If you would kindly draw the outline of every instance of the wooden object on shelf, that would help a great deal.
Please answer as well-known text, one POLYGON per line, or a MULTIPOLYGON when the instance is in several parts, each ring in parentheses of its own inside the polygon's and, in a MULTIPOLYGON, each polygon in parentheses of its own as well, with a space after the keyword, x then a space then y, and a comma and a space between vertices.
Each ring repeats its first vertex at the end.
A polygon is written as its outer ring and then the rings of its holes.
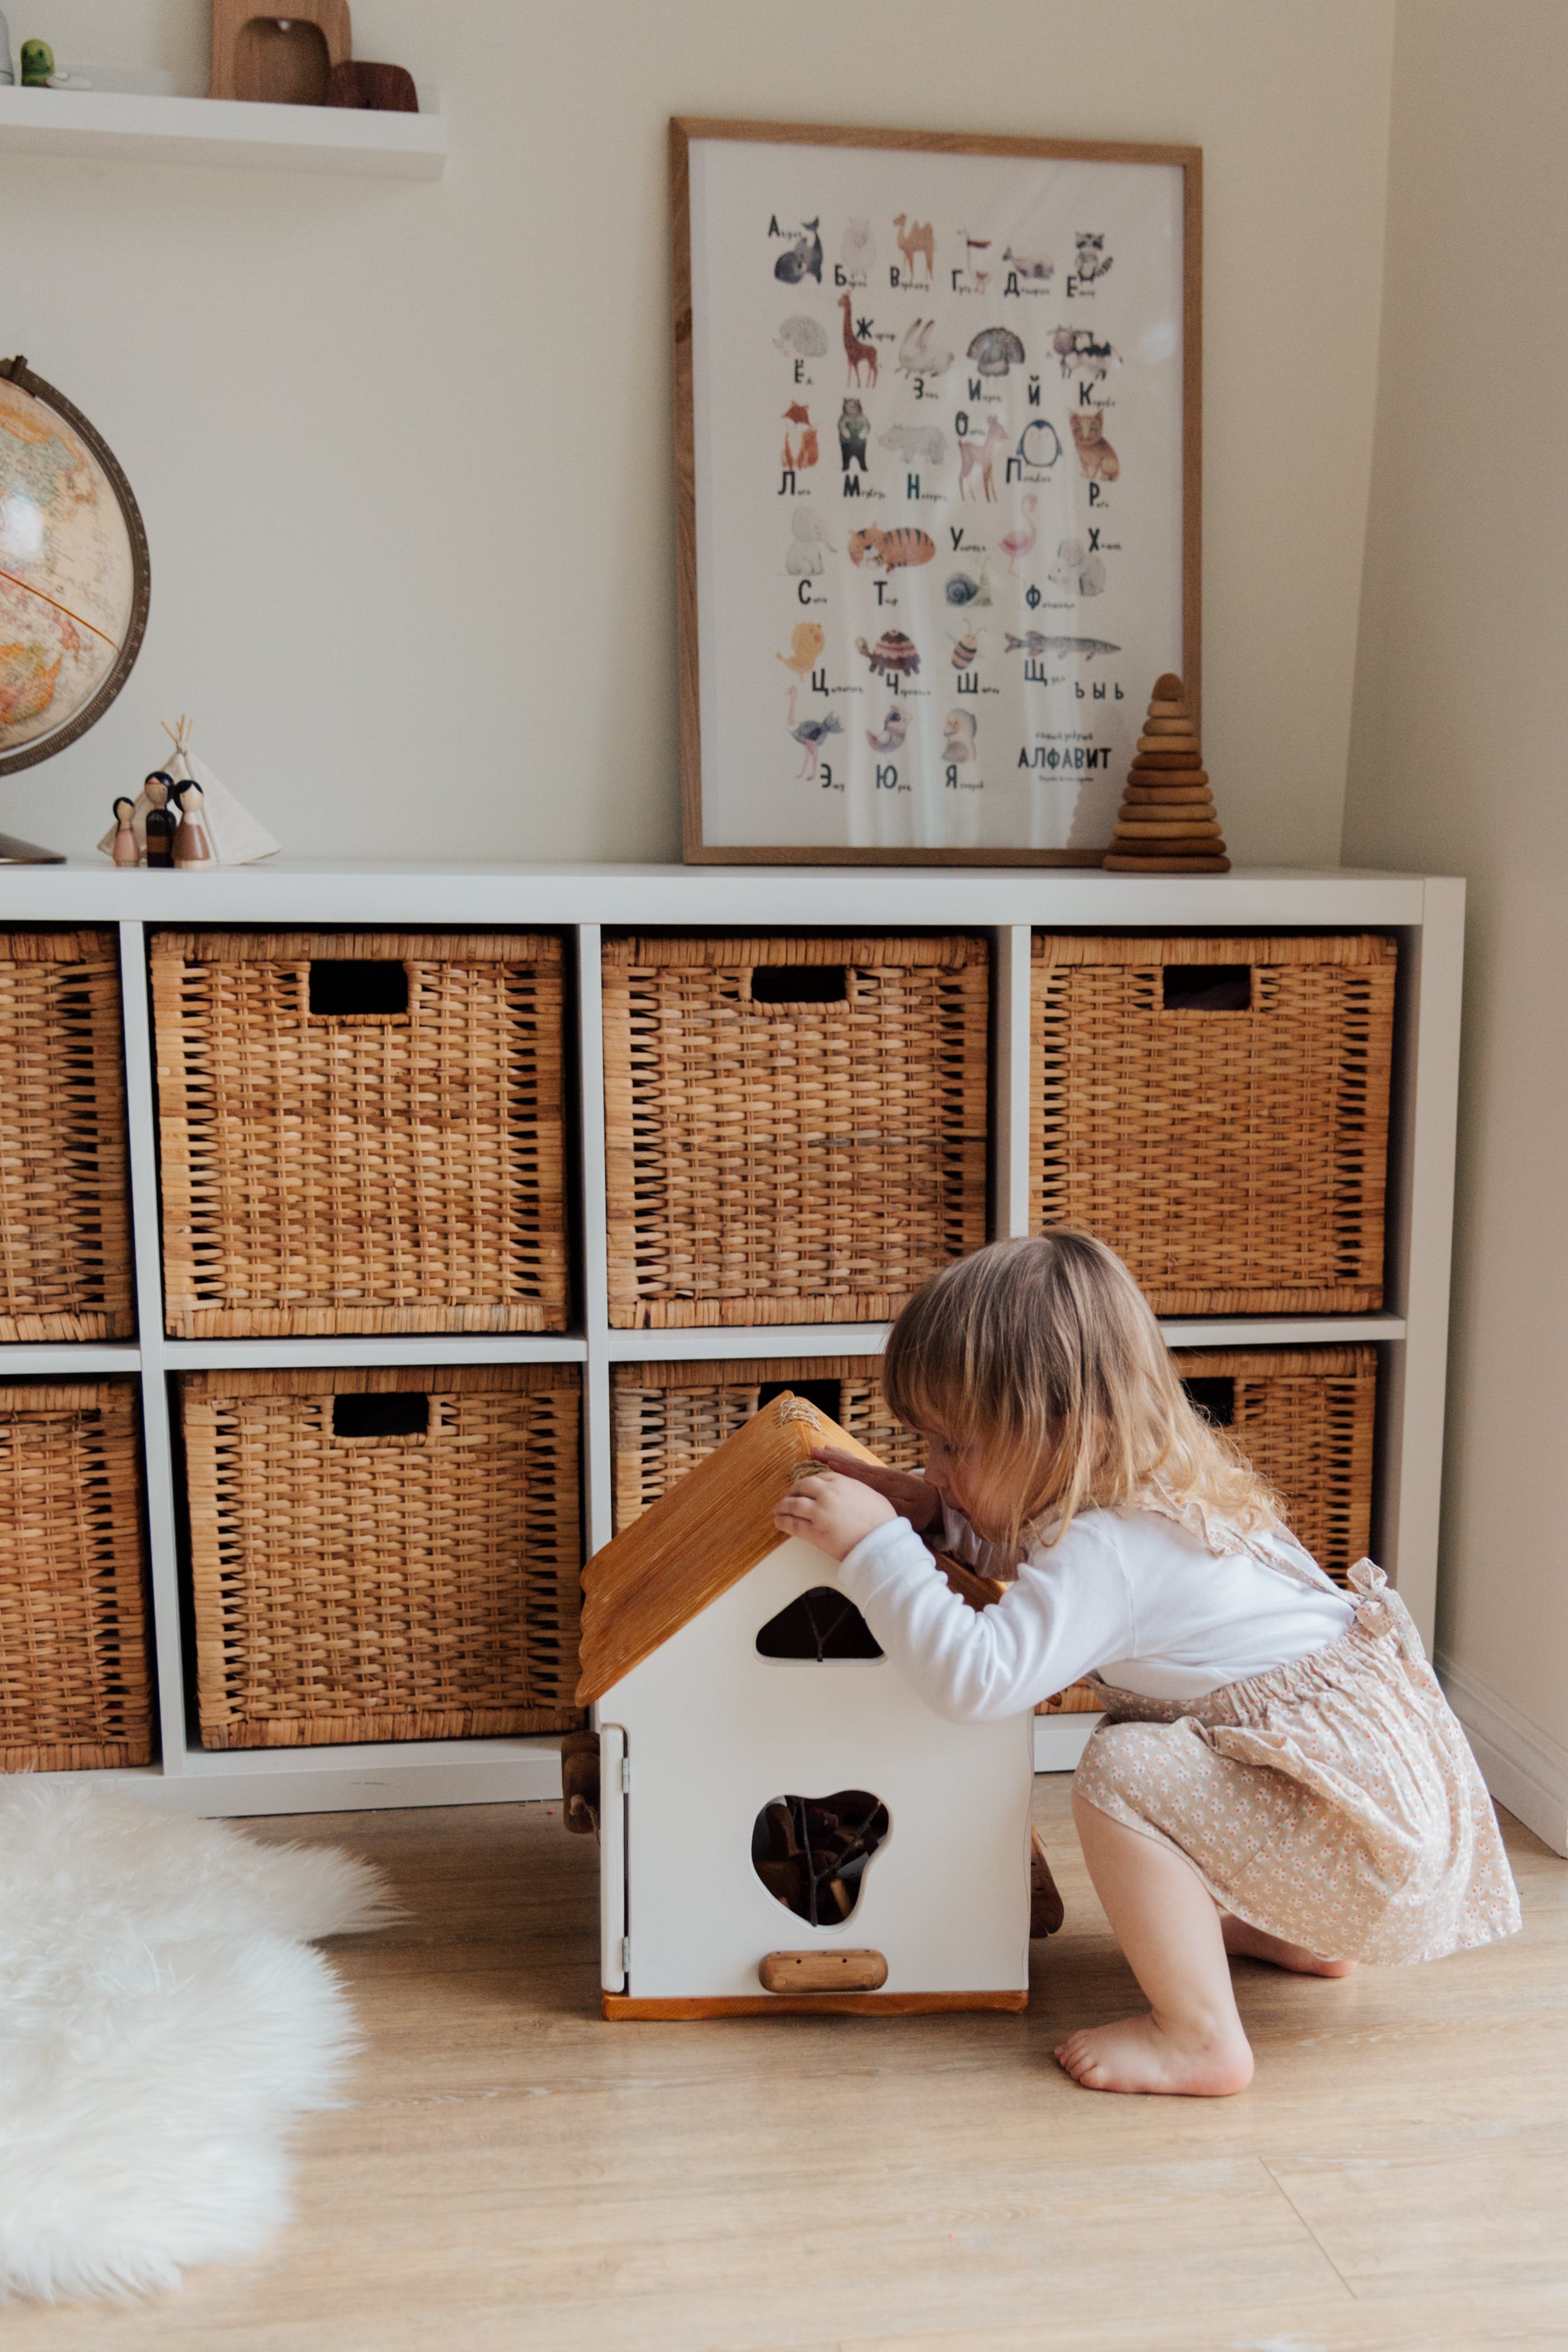
POLYGON ((168 931, 153 935, 152 973, 165 1218, 166 1325, 185 1338, 314 1333, 561 1330, 568 1314, 562 1076, 563 986, 559 937, 513 933, 168 931))
POLYGON ((84 1770, 145 1764, 152 1756, 152 1684, 135 1384, 122 1381, 28 1382, 0 1387, 0 1770, 84 1770))
POLYGON ((374 111, 418 113, 417 89, 411 74, 402 66, 350 59, 334 66, 329 78, 324 101, 328 106, 374 111))
POLYGON ((1033 940, 1030 1230, 1067 1223, 1091 1230, 1121 1254, 1158 1314, 1372 1311, 1383 1304, 1385 1188, 1396 942, 1380 934, 1257 937, 1215 935, 1096 936, 1037 932, 1033 940))
POLYGON ((111 930, 0 932, 0 1342, 37 1344, 127 1339, 134 1332, 129 1222, 126 1117, 117 941, 111 930))
MULTIPOLYGON (((855 1944, 883 1957, 891 2000, 913 2006, 1016 2006, 1027 1997, 1032 1747, 1017 1720, 956 1726, 936 1715, 872 1635, 826 1555, 777 1529, 773 1509, 819 1446, 867 1452, 807 1399, 785 1392, 772 1399, 591 1559, 585 1574, 579 1700, 599 1703, 603 1772, 601 1853, 602 1982, 608 2014, 741 2014, 778 1969, 777 2002, 872 1997, 819 1969, 808 1984, 777 1945, 781 1908, 790 1913, 791 1947, 826 1955, 840 1947, 799 1943, 850 1927, 855 1944), (689 1823, 696 1811, 704 1823, 701 1868, 693 1868, 689 1823), (616 2009, 623 1998, 663 2007, 616 2009)), ((982 1606, 993 1589, 958 1572, 982 1606)))
POLYGON ((331 71, 351 57, 351 33, 349 0, 311 0, 282 16, 258 10, 252 0, 212 0, 212 62, 208 98, 300 105, 324 105, 331 71))
POLYGON ((862 1948, 773 1951, 765 1956, 758 1965, 758 1977, 765 1990, 774 1994, 876 1991, 887 1981, 888 1965, 883 1954, 862 1948))
POLYGON ((882 1319, 896 1313, 923 1279, 986 1240, 988 950, 984 938, 954 932, 924 936, 612 937, 602 949, 610 1323, 646 1328, 882 1319))
POLYGON ((806 1396, 887 1466, 917 1469, 925 1456, 922 1441, 897 1423, 882 1398, 877 1357, 750 1359, 621 1364, 612 1373, 612 1428, 615 1528, 619 1533, 750 1419, 779 1386, 806 1396))
POLYGON ((179 1381, 188 1486, 201 1744, 219 1749, 558 1732, 581 1725, 575 1699, 580 1561, 579 1474, 580 1376, 575 1365, 531 1364, 191 1373, 179 1381))
POLYGON ((120 795, 112 803, 115 825, 111 855, 114 865, 121 868, 137 868, 141 861, 141 846, 137 838, 134 827, 135 802, 128 796, 120 795))
POLYGON ((1197 726, 1179 677, 1166 672, 1156 681, 1104 865, 1110 871, 1218 874, 1228 871, 1229 862, 1205 770, 1197 726))
POLYGON ((174 794, 179 809, 179 820, 172 845, 173 863, 177 867, 200 868, 210 866, 214 862, 212 846, 204 819, 202 787, 192 779, 174 786, 174 794))

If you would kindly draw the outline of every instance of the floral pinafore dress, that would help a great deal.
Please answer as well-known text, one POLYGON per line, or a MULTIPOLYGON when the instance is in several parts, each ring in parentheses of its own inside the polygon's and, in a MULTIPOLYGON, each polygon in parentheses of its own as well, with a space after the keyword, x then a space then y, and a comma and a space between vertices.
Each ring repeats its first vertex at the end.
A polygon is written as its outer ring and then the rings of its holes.
MULTIPOLYGON (((1369 1559, 1349 1572, 1356 1619, 1339 1640, 1293 1664, 1186 1701, 1155 1701, 1092 1678, 1107 1709, 1079 1765, 1074 1789, 1101 1811, 1180 1851, 1225 1909, 1265 1931, 1327 1958, 1387 1964, 1428 1960, 1512 1934, 1521 1927, 1520 1906, 1491 1803, 1461 1727, 1447 1704, 1406 1606, 1369 1559)), ((1279 1573, 1311 1580, 1274 1552, 1248 1546, 1279 1573)))

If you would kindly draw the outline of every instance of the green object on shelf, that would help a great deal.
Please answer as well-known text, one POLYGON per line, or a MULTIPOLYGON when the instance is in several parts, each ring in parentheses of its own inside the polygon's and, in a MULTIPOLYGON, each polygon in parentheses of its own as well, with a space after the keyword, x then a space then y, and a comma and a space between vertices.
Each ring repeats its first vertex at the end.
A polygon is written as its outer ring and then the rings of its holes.
POLYGON ((21 81, 23 87, 47 87, 56 69, 53 53, 48 42, 34 38, 23 41, 20 50, 21 81))

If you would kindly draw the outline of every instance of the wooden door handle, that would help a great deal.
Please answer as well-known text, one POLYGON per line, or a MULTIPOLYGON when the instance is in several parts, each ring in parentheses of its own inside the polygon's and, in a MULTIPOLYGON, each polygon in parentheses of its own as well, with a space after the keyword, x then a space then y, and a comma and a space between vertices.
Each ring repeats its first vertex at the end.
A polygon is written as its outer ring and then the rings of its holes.
POLYGON ((767 1955, 758 1965, 758 1979, 766 1990, 776 1993, 876 1990, 885 1984, 889 1967, 884 1956, 873 1949, 844 1949, 779 1950, 767 1955))

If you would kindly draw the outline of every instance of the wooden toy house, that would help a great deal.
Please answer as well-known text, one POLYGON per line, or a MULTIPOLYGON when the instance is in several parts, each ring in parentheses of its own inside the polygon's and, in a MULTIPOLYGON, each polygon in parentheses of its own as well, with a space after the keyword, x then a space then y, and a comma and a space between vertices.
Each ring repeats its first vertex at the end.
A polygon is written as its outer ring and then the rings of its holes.
MULTIPOLYGON (((936 1716, 878 1646, 826 1555, 775 1529, 773 1507, 818 1444, 866 1452, 807 1400, 779 1395, 595 1557, 586 1571, 579 1701, 599 1711, 603 2010, 608 2017, 687 2017, 785 2011, 1022 2010, 1028 1990, 1032 1718, 957 1725, 936 1716)), ((962 1580, 975 1606, 992 1596, 977 1579, 962 1580)))

